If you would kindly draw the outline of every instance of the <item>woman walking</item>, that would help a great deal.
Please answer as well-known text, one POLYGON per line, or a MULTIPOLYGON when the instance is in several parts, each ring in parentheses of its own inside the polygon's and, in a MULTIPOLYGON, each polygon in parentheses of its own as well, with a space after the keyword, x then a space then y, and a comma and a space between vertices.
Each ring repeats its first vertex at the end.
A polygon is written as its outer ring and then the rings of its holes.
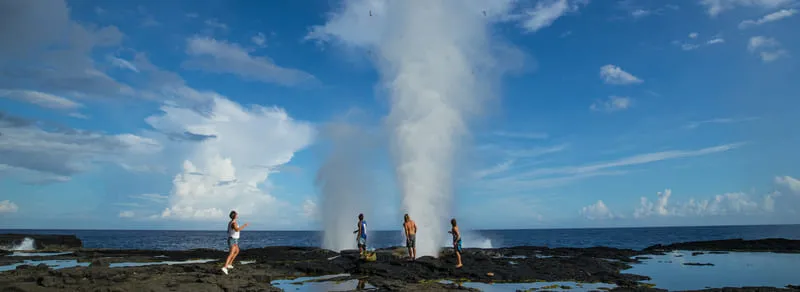
POLYGON ((227 230, 228 235, 227 242, 229 249, 229 254, 226 261, 224 266, 221 269, 223 273, 227 275, 229 269, 234 269, 232 264, 236 257, 239 253, 239 248, 238 243, 240 236, 240 231, 249 225, 247 223, 241 226, 239 226, 237 221, 238 215, 236 211, 231 211, 229 216, 232 220, 228 223, 227 230))

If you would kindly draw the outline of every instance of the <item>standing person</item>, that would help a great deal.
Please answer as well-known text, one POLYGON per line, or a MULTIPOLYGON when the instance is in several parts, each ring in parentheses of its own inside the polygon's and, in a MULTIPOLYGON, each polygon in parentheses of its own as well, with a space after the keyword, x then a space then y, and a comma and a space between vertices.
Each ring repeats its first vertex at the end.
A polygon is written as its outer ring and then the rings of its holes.
POLYGON ((406 214, 404 216, 404 229, 406 237, 406 245, 408 249, 409 256, 412 261, 416 259, 416 250, 415 246, 416 238, 417 227, 414 221, 410 219, 410 215, 406 214))
POLYGON ((453 237, 453 245, 454 249, 457 259, 457 263, 456 268, 460 268, 463 266, 461 258, 462 251, 462 241, 460 233, 457 224, 455 217, 451 221, 452 229, 447 233, 451 233, 453 237))
POLYGON ((233 269, 232 264, 236 257, 239 253, 239 248, 238 243, 240 236, 240 231, 249 225, 247 223, 241 226, 239 226, 237 221, 238 217, 238 213, 235 211, 231 211, 229 215, 231 219, 228 224, 227 229, 228 237, 227 241, 228 245, 230 251, 224 266, 221 269, 223 273, 227 275, 229 269, 233 269))
POLYGON ((364 215, 359 213, 358 217, 359 221, 358 220, 357 230, 352 233, 356 234, 357 232, 357 244, 361 255, 364 256, 366 252, 366 242, 367 238, 366 229, 366 222, 364 219, 364 215))

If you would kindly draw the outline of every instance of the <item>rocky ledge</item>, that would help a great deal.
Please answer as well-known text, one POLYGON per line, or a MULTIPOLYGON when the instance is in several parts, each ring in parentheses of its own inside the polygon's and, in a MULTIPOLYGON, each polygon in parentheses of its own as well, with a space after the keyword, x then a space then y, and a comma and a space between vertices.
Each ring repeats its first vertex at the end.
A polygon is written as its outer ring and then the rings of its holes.
MULTIPOLYGON (((198 264, 162 265, 118 268, 109 266, 121 262, 135 262, 180 261, 199 259, 224 259, 226 252, 204 249, 181 251, 125 250, 79 249, 68 255, 58 255, 51 259, 70 258, 88 266, 54 270, 44 265, 33 266, 21 265, 14 270, 0 273, 0 291, 282 291, 270 282, 275 280, 309 276, 339 275, 335 281, 356 280, 367 283, 379 291, 438 291, 471 290, 452 283, 442 284, 440 280, 483 282, 540 282, 565 281, 589 283, 600 282, 617 285, 614 291, 663 291, 642 283, 648 277, 624 273, 640 256, 670 249, 670 245, 649 248, 641 251, 600 247, 583 248, 518 247, 494 249, 466 249, 463 256, 464 267, 456 270, 452 250, 445 249, 439 258, 423 257, 412 262, 405 259, 405 248, 380 249, 374 262, 363 262, 355 251, 335 252, 317 248, 293 247, 271 247, 243 250, 229 275, 222 275, 219 261, 198 264)), ((798 291, 794 288, 753 287, 713 289, 707 291, 798 291)), ((707 242, 681 243, 680 248, 707 249, 707 242)), ((760 246, 756 241, 741 241, 741 245, 732 249, 739 250, 760 246)), ((788 247, 799 241, 785 241, 788 247)))

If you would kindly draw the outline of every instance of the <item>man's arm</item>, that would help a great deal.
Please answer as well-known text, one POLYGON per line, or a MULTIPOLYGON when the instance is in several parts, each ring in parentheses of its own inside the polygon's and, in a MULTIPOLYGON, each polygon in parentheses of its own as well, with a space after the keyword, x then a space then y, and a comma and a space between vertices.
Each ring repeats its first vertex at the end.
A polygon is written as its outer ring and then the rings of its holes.
POLYGON ((454 228, 457 239, 455 240, 459 240, 461 239, 460 232, 458 228, 459 227, 456 227, 454 228))

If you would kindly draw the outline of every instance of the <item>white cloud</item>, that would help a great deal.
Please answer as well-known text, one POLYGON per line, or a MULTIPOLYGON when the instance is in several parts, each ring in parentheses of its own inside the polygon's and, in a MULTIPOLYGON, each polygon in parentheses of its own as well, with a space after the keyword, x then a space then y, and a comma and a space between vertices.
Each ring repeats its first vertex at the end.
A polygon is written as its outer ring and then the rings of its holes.
POLYGON ((722 12, 728 10, 738 7, 753 7, 763 9, 774 9, 793 2, 795 0, 699 0, 702 5, 706 6, 708 14, 712 16, 716 16, 722 12))
POLYGON ((746 118, 738 118, 740 119, 732 118, 717 118, 708 120, 698 121, 694 121, 689 123, 684 127, 690 129, 694 129, 706 124, 724 124, 737 123, 758 120, 758 117, 748 117, 746 118))
POLYGON ((42 182, 46 181, 55 182, 68 180, 72 175, 89 170, 95 165, 103 162, 122 163, 134 160, 139 156, 155 153, 161 151, 162 145, 155 140, 130 134, 109 135, 69 128, 58 125, 51 125, 45 122, 29 120, 5 114, 0 111, 0 130, 4 139, 0 139, 0 165, 7 165, 4 171, 15 173, 33 182, 42 182), (42 179, 35 179, 36 175, 42 179))
POLYGON ((4 201, 0 201, 0 214, 5 213, 13 213, 17 212, 19 208, 16 204, 8 200, 2 200, 4 201))
POLYGON ((606 84, 625 85, 642 83, 643 81, 637 77, 627 72, 622 70, 619 66, 609 64, 601 67, 600 70, 600 75, 606 84))
POLYGON ((779 42, 777 42, 774 38, 770 38, 762 36, 754 36, 756 37, 751 37, 748 43, 748 50, 752 52, 762 49, 773 48, 780 46, 779 42))
POLYGON ((781 44, 773 38, 766 37, 762 36, 755 36, 750 38, 747 48, 749 52, 759 55, 763 62, 772 62, 789 54, 781 48, 781 44))
POLYGON ((123 34, 114 26, 99 27, 90 25, 84 26, 71 20, 66 2, 62 0, 51 0, 47 1, 1 1, 0 11, 13 14, 13 16, 3 15, 4 23, 0 33, 0 61, 3 65, 0 69, 0 88, 31 89, 56 95, 79 92, 86 96, 99 97, 110 97, 133 94, 132 88, 120 83, 96 68, 92 55, 96 48, 114 48, 122 42, 123 34))
POLYGON ((318 209, 317 205, 314 201, 310 199, 307 199, 303 202, 301 215, 306 218, 310 220, 314 220, 317 219, 318 215, 318 209))
POLYGON ((28 90, 6 90, 0 89, 0 96, 37 105, 46 108, 70 111, 78 109, 83 107, 83 105, 63 97, 36 91, 28 90))
POLYGON ((137 199, 147 200, 155 202, 163 202, 168 198, 166 195, 162 195, 153 193, 144 193, 146 194, 135 195, 130 197, 137 199))
POLYGON ((798 194, 800 194, 800 180, 797 179, 789 176, 783 176, 781 177, 776 177, 775 179, 775 183, 779 185, 783 186, 798 194))
POLYGON ((251 41, 259 47, 266 47, 266 37, 263 33, 259 32, 251 38, 251 41))
POLYGON ((550 136, 546 133, 536 132, 513 132, 499 131, 495 131, 494 135, 507 138, 528 139, 546 139, 550 136))
POLYGON ((493 166, 489 168, 476 171, 473 175, 475 179, 481 179, 488 176, 505 172, 509 170, 514 161, 512 160, 508 160, 503 162, 502 162, 493 166))
POLYGON ((777 21, 783 19, 788 18, 798 13, 797 9, 783 9, 776 12, 766 15, 761 18, 757 20, 745 20, 740 23, 739 26, 740 29, 744 29, 764 24, 770 22, 777 21))
POLYGON ((114 56, 109 55, 107 57, 111 64, 119 68, 126 69, 135 72, 139 72, 138 68, 128 61, 114 56))
POLYGON ((230 43, 205 37, 193 37, 188 39, 186 53, 193 58, 184 62, 182 67, 201 70, 214 73, 225 73, 234 74, 247 79, 273 83, 289 86, 314 81, 314 77, 308 73, 295 69, 281 67, 277 65, 270 59, 264 56, 253 56, 245 49, 237 44, 230 43))
POLYGON ((657 194, 658 198, 655 203, 651 202, 645 197, 641 197, 640 202, 640 206, 635 209, 633 216, 636 218, 647 217, 653 215, 664 216, 669 215, 668 206, 668 202, 671 195, 671 189, 667 189, 663 192, 658 192, 657 194))
POLYGON ((575 166, 566 166, 546 168, 546 167, 525 168, 519 167, 511 171, 506 171, 506 175, 495 175, 491 177, 487 177, 477 182, 476 187, 483 191, 494 193, 503 192, 527 192, 531 189, 553 187, 592 177, 620 175, 625 174, 625 170, 615 170, 619 168, 651 163, 666 160, 701 156, 715 153, 724 152, 741 147, 745 143, 727 144, 695 150, 676 150, 641 154, 627 157, 612 161, 593 163, 575 166))
POLYGON ((611 211, 604 203, 602 200, 598 200, 595 204, 583 207, 579 213, 590 220, 595 220, 612 219, 616 217, 611 211))
POLYGON ((671 189, 667 189, 663 192, 657 193, 658 198, 655 202, 651 202, 645 197, 640 198, 640 206, 636 208, 633 214, 634 218, 644 218, 654 216, 679 216, 683 217, 692 216, 715 216, 738 215, 746 215, 761 214, 774 211, 774 200, 780 193, 774 193, 765 195, 761 204, 743 192, 727 193, 714 196, 710 199, 698 200, 692 198, 685 202, 674 204, 670 204, 669 200, 672 194, 671 189))
POLYGON ((170 106, 162 106, 162 114, 149 117, 146 122, 163 133, 189 133, 215 137, 204 140, 200 143, 188 143, 184 152, 189 156, 182 160, 182 171, 174 177, 169 199, 170 205, 161 212, 160 217, 184 220, 218 220, 234 209, 244 216, 256 216, 263 217, 276 216, 283 203, 270 194, 268 177, 279 167, 289 162, 295 153, 311 144, 314 131, 311 125, 291 119, 282 109, 257 106, 246 108, 217 94, 211 101, 208 114, 202 114, 190 109, 170 106))
POLYGON ((122 211, 119 213, 119 217, 122 218, 131 218, 135 216, 135 213, 133 211, 127 210, 129 211, 122 211))
POLYGON ((632 10, 631 15, 635 18, 640 18, 645 17, 653 13, 651 12, 653 11, 642 9, 637 9, 633 11, 632 10))
POLYGON ((213 29, 227 30, 228 28, 229 27, 225 24, 220 22, 216 19, 209 19, 204 22, 206 25, 207 26, 213 29))
POLYGON ((526 16, 526 19, 522 21, 522 25, 528 32, 535 32, 543 28, 550 26, 554 21, 570 11, 571 7, 567 0, 545 0, 541 1, 538 1, 535 7, 525 12, 526 16))
POLYGON ((631 107, 632 101, 629 97, 609 96, 608 100, 602 101, 596 101, 590 105, 590 109, 593 111, 613 112, 625 110, 631 107))
POLYGON ((673 41, 673 44, 679 45, 681 49, 685 51, 689 51, 701 48, 701 47, 724 43, 726 41, 718 35, 711 38, 704 42, 696 43, 700 33, 695 32, 691 32, 688 37, 692 43, 680 41, 673 41))

